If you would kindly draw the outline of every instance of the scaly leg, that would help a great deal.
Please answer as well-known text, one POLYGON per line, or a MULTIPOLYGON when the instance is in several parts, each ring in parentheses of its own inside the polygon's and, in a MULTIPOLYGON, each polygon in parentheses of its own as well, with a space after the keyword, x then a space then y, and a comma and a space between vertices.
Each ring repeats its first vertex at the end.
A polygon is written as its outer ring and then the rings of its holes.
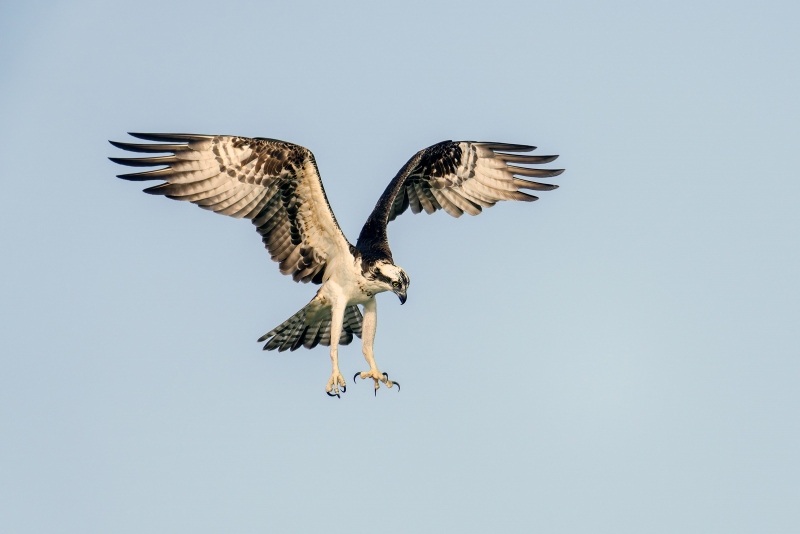
POLYGON ((358 377, 362 379, 373 378, 376 395, 382 381, 389 388, 396 384, 400 391, 400 383, 390 381, 387 374, 381 372, 376 365, 373 352, 374 339, 377 326, 377 315, 376 300, 373 296, 364 306, 364 310, 362 326, 362 351, 366 360, 370 367, 370 371, 355 373, 354 380, 358 377))
POLYGON ((345 308, 345 303, 335 302, 331 309, 331 330, 330 355, 332 363, 332 373, 326 386, 326 393, 330 396, 335 396, 340 399, 339 386, 342 386, 342 393, 346 392, 346 383, 340 372, 338 364, 338 347, 339 341, 343 327, 343 319, 345 308))

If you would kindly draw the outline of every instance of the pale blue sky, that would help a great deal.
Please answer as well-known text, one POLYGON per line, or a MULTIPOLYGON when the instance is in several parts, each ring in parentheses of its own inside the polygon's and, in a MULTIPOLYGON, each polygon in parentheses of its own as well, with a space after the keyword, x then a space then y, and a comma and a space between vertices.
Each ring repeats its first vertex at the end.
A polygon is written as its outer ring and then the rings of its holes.
MULTIPOLYGON (((800 283, 800 235, 798 6, 797 2, 402 2, 388 6, 364 2, 7 2, 0 5, 0 144, 4 207, 0 213, 0 314, 0 532, 19 533, 301 532, 786 533, 800 532, 800 283), (280 275, 249 224, 141 193, 139 185, 118 180, 109 139, 126 140, 126 131, 178 131, 275 137, 313 149, 334 211, 352 241, 387 182, 415 151, 444 139, 473 139, 535 144, 539 153, 560 153, 561 187, 533 204, 501 204, 476 218, 405 214, 389 227, 395 259, 413 279, 405 307, 390 295, 379 299, 378 364, 404 385, 401 393, 382 389, 376 400, 366 382, 350 387, 340 402, 323 394, 330 367, 326 348, 266 354, 254 340, 298 310, 316 291, 280 275)), ((343 375, 365 369, 358 342, 340 351, 343 375)))

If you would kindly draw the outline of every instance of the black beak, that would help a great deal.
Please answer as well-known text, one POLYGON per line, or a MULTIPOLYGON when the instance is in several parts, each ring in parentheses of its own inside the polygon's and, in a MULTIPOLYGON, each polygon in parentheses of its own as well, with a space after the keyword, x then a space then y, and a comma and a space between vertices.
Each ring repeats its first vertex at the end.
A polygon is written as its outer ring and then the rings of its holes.
POLYGON ((405 303, 407 299, 407 296, 405 292, 400 293, 399 291, 398 293, 396 293, 401 303, 401 305, 405 303))

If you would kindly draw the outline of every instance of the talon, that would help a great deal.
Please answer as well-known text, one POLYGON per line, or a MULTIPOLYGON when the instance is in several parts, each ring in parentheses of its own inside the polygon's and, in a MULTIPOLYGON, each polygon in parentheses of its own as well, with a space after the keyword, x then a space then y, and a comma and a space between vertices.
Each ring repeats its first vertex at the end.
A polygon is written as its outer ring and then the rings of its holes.
POLYGON ((375 388, 374 391, 374 395, 376 398, 377 394, 377 388, 375 388))
POLYGON ((388 382, 389 376, 388 378, 388 373, 384 372, 382 373, 384 377, 388 382))
POLYGON ((346 385, 342 385, 341 393, 342 391, 342 393, 346 393, 346 385))
POLYGON ((395 382, 392 383, 397 386, 398 392, 400 392, 400 385, 399 383, 395 381, 395 382))
POLYGON ((362 373, 358 372, 356 373, 355 374, 353 378, 354 383, 356 383, 356 378, 362 373))
POLYGON ((333 394, 330 392, 326 391, 326 394, 331 397, 335 397, 340 398, 340 396, 337 392, 337 394, 333 394))

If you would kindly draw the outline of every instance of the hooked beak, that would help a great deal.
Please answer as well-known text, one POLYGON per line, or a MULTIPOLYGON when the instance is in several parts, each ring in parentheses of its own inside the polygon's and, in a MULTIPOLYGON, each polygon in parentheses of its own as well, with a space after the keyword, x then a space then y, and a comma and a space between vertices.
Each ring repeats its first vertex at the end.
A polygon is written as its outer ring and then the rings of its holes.
POLYGON ((396 293, 401 303, 401 305, 405 303, 407 299, 407 296, 405 291, 398 291, 394 293, 396 293))

